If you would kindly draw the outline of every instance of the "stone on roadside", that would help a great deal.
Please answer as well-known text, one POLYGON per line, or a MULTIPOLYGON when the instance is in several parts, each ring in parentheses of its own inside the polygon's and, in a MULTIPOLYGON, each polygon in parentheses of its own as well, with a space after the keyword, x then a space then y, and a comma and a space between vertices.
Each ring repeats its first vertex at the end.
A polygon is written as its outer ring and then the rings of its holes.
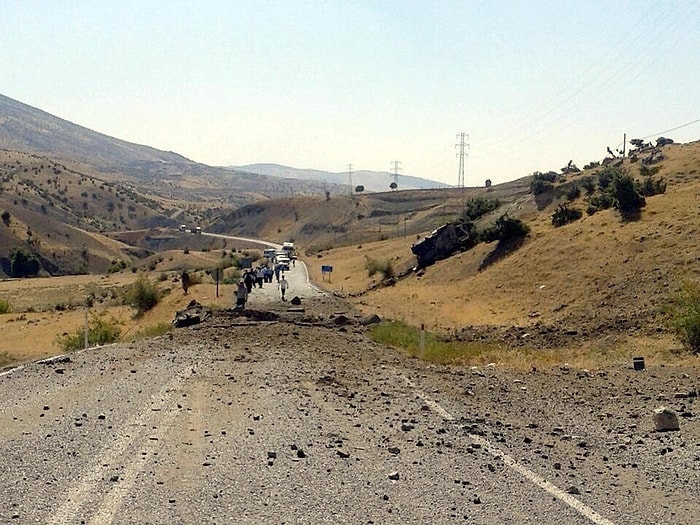
POLYGON ((301 299, 297 296, 295 296, 291 299, 290 304, 297 306, 301 305, 301 299))
POLYGON ((679 431, 679 422, 675 411, 663 406, 654 411, 654 422, 656 431, 679 431))
POLYGON ((360 320, 359 323, 364 326, 367 326, 380 323, 381 322, 381 318, 376 314, 372 314, 370 315, 365 317, 360 320))
POLYGON ((399 480, 400 478, 398 471, 392 471, 388 476, 389 479, 392 480, 399 480))

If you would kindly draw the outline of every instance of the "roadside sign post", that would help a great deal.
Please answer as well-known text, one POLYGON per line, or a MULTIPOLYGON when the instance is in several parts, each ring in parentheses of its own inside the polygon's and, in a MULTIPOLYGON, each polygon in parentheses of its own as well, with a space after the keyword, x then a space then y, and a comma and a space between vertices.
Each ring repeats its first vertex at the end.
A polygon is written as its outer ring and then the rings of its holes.
POLYGON ((89 344, 89 326, 88 315, 89 307, 86 303, 85 309, 84 328, 84 349, 87 349, 89 344))
POLYGON ((216 292, 216 298, 219 298, 219 283, 220 277, 219 275, 221 270, 218 266, 215 271, 216 292))
POLYGON ((424 323, 421 323, 420 336, 419 350, 420 352, 420 358, 423 359, 425 358, 425 327, 424 323))
POLYGON ((322 277, 323 277, 325 281, 325 276, 327 273, 328 277, 328 281, 330 284, 331 280, 331 275, 333 271, 333 267, 328 265, 322 265, 321 268, 322 273, 322 277))

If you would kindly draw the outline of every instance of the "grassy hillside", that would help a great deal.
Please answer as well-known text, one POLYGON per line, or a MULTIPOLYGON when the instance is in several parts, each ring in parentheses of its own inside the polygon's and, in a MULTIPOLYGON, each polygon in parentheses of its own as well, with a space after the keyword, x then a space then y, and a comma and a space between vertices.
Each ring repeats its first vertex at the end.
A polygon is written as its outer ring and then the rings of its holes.
MULTIPOLYGON (((457 337, 474 335, 463 328, 475 325, 501 326, 504 337, 514 344, 552 344, 583 339, 603 340, 607 337, 668 334, 668 307, 685 280, 700 282, 700 142, 691 144, 666 146, 657 177, 662 177, 668 184, 666 193, 649 197, 638 220, 625 221, 615 209, 602 210, 559 228, 552 226, 551 216, 558 203, 569 200, 555 191, 543 201, 533 195, 514 194, 508 213, 518 213, 532 230, 520 249, 491 265, 483 265, 495 249, 495 243, 478 245, 473 249, 437 263, 420 274, 412 274, 391 286, 376 286, 381 279, 379 275, 368 276, 367 261, 391 262, 398 273, 416 262, 409 249, 416 236, 330 249, 308 259, 312 275, 321 282, 320 265, 333 265, 332 281, 323 285, 347 294, 363 308, 415 324, 426 323, 430 328, 457 337)), ((639 164, 626 160, 621 167, 638 178, 639 164)), ((588 205, 583 194, 568 204, 584 211, 588 205)), ((565 178, 567 183, 591 175, 595 169, 565 178)))
POLYGON ((479 188, 416 190, 361 194, 352 196, 331 194, 330 198, 318 197, 298 197, 279 199, 249 205, 223 215, 211 224, 209 229, 218 233, 229 233, 259 237, 271 240, 294 240, 309 253, 328 248, 407 236, 414 237, 432 230, 460 215, 468 199, 479 196, 501 200, 501 212, 509 211, 524 216, 534 216, 537 210, 536 203, 528 197, 530 180, 525 178, 489 188, 479 188))

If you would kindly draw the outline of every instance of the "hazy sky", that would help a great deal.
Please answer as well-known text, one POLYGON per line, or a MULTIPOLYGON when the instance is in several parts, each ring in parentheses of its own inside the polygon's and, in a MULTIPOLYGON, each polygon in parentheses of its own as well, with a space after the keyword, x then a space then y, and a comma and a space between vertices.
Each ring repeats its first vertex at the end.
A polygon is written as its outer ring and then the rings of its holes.
MULTIPOLYGON (((497 183, 539 171, 558 170, 571 159, 580 165, 603 158, 607 147, 621 147, 624 131, 629 138, 650 136, 700 119, 700 4, 697 0, 417 1, 295 1, 3 0, 0 12, 0 93, 65 119, 118 138, 176 152, 210 165, 237 165, 264 162, 341 172, 352 162, 354 169, 390 171, 392 161, 401 161, 403 173, 457 184, 457 133, 468 132, 470 146, 465 178, 467 185, 482 185, 486 177, 497 183)), ((700 121, 664 135, 682 142, 700 139, 700 121)))

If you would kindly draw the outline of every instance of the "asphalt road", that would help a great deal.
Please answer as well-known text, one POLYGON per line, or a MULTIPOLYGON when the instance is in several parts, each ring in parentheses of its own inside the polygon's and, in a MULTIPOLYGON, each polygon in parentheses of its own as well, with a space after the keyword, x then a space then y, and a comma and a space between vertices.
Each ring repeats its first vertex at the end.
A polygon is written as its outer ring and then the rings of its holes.
MULTIPOLYGON (((614 437, 597 422, 596 402, 548 405, 548 384, 525 374, 516 376, 487 367, 473 371, 428 366, 371 342, 346 306, 306 285, 305 269, 300 265, 289 272, 290 296, 302 296, 305 313, 287 313, 274 284, 252 293, 249 308, 275 312, 283 317, 259 322, 222 311, 208 322, 152 340, 88 350, 49 362, 32 363, 0 377, 0 523, 91 524, 247 524, 426 523, 523 524, 697 523, 698 444, 684 435, 645 438, 656 451, 662 445, 674 451, 662 457, 639 455, 640 468, 611 468, 600 452, 614 437), (524 393, 526 382, 534 394, 524 393)), ((615 446, 611 456, 628 453, 615 446)))

